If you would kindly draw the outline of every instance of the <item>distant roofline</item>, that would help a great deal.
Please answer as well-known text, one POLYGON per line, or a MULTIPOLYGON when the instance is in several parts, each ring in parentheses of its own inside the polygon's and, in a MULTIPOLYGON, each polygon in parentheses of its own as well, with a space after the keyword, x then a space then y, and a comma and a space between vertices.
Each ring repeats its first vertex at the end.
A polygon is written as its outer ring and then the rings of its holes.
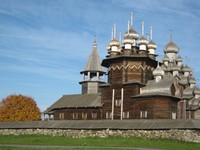
POLYGON ((107 73, 105 71, 99 70, 84 70, 80 72, 80 74, 88 72, 92 73, 96 73, 99 72, 100 74, 101 75, 107 73))
POLYGON ((102 83, 102 84, 107 83, 105 81, 97 80, 88 80, 84 81, 80 81, 79 84, 91 82, 95 82, 102 83))
POLYGON ((131 80, 122 84, 124 85, 137 84, 144 85, 145 87, 146 84, 139 82, 141 81, 135 80, 131 80))
POLYGON ((132 96, 131 99, 135 98, 139 98, 150 97, 159 97, 157 96, 165 97, 169 97, 174 98, 178 100, 182 99, 179 97, 178 97, 171 95, 163 93, 151 93, 149 94, 143 94, 132 96))

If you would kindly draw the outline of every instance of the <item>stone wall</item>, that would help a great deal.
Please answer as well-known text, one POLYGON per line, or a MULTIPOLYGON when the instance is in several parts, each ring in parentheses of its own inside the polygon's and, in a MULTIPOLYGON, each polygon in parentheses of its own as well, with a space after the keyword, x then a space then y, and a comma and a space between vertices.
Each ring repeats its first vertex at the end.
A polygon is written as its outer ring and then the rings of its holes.
POLYGON ((198 130, 179 130, 175 129, 169 130, 108 130, 110 129, 104 130, 71 130, 53 129, 0 129, 0 135, 39 135, 58 136, 63 136, 75 138, 97 137, 103 138, 110 137, 122 137, 126 138, 131 137, 138 137, 152 139, 171 139, 184 141, 189 142, 193 142, 200 143, 200 131, 198 130))

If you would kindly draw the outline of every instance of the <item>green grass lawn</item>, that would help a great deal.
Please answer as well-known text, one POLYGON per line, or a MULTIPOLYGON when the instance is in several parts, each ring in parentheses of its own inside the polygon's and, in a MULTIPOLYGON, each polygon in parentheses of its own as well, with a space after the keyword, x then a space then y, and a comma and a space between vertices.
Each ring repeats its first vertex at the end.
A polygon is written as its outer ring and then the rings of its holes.
MULTIPOLYGON (((21 136, 0 136, 0 144, 12 144, 33 145, 49 145, 70 146, 106 146, 123 147, 132 147, 153 148, 171 150, 199 150, 200 148, 200 144, 183 142, 175 140, 152 139, 134 138, 111 137, 105 138, 96 138, 98 137, 92 138, 79 138, 59 137, 55 137, 39 135, 23 135, 25 136, 19 135, 21 136)), ((12 148, 0 147, 0 149, 9 150, 18 150, 20 149, 25 150, 31 150, 31 148, 12 148)))

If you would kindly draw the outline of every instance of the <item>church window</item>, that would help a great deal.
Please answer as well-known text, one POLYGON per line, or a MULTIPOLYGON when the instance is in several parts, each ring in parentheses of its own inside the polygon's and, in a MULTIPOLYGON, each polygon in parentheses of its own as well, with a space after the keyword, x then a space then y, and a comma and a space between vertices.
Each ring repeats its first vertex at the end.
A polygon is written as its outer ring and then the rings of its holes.
POLYGON ((172 119, 176 119, 176 111, 172 111, 172 119))
POLYGON ((92 119, 97 119, 97 113, 92 113, 92 119))
POLYGON ((115 106, 121 106, 121 100, 115 100, 115 106))
POLYGON ((147 111, 146 110, 142 110, 141 112, 140 110, 140 118, 147 118, 147 111))
POLYGON ((123 112, 123 118, 128 119, 129 117, 129 111, 125 112, 123 112))
POLYGON ((86 120, 87 118, 87 113, 82 113, 82 119, 86 120))
POLYGON ((59 119, 62 120, 64 119, 64 113, 59 113, 59 119))
POLYGON ((78 113, 73 113, 72 117, 73 115, 73 119, 78 119, 78 113))
POLYGON ((112 115, 112 113, 110 112, 106 112, 106 119, 111 119, 112 115))

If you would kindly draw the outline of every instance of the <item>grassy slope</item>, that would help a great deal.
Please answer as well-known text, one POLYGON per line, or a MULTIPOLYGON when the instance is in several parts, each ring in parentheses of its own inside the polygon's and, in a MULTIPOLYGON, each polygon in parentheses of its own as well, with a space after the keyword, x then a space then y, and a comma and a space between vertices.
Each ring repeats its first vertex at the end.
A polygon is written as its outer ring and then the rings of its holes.
POLYGON ((25 135, 27 136, 0 136, 0 144, 14 144, 35 145, 60 145, 65 146, 63 145, 72 146, 107 146, 126 147, 130 147, 157 148, 169 150, 186 150, 190 149, 195 150, 199 150, 200 148, 200 144, 183 142, 179 141, 171 140, 164 140, 158 139, 154 140, 137 138, 125 138, 119 137, 99 138, 78 138, 60 137, 40 136, 35 135, 29 136, 25 135))

